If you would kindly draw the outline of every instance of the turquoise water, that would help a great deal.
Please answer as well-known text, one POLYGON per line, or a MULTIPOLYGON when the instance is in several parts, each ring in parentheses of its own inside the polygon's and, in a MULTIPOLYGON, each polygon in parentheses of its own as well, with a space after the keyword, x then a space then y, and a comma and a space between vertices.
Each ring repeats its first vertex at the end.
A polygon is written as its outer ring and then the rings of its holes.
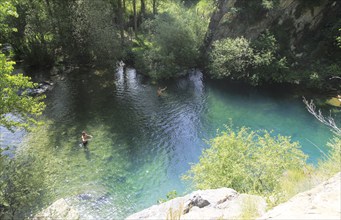
POLYGON ((53 123, 41 133, 29 134, 40 139, 31 145, 48 142, 43 150, 54 159, 47 159, 48 166, 54 168, 55 181, 52 192, 55 198, 64 197, 79 210, 86 219, 105 219, 122 218, 155 204, 170 191, 176 190, 180 195, 190 189, 180 178, 190 167, 190 163, 196 163, 203 149, 208 147, 205 141, 215 136, 218 129, 223 129, 225 124, 233 123, 235 127, 245 126, 255 129, 273 130, 274 134, 290 135, 293 140, 301 143, 304 152, 310 156, 309 161, 315 164, 321 153, 317 146, 326 151, 325 144, 332 135, 329 130, 318 122, 306 111, 301 99, 276 89, 265 90, 219 81, 204 80, 201 72, 193 72, 184 78, 162 82, 156 85, 141 75, 136 74, 135 69, 120 69, 110 71, 86 70, 78 69, 62 77, 54 77, 55 87, 47 95, 45 117, 53 123), (84 130, 94 136, 87 151, 79 147, 81 130, 84 130), (160 98, 156 93, 158 86, 168 87, 160 98))

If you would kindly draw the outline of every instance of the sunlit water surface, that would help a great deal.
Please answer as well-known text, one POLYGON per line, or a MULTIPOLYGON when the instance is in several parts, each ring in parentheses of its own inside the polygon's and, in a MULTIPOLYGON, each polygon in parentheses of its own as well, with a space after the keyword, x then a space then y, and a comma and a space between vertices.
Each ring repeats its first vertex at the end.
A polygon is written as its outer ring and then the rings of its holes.
MULTIPOLYGON (((155 204, 170 191, 175 190, 181 195, 190 189, 180 178, 189 169, 191 163, 196 163, 203 149, 208 147, 205 141, 215 136, 218 129, 223 130, 225 125, 232 122, 235 127, 245 126, 255 129, 273 130, 274 135, 279 134, 291 136, 293 140, 301 143, 304 152, 310 156, 309 161, 315 163, 321 155, 318 147, 325 151, 325 144, 332 135, 328 129, 319 123, 306 111, 301 99, 282 92, 269 91, 221 82, 204 80, 201 72, 193 72, 185 77, 155 85, 132 69, 119 68, 110 72, 103 72, 95 70, 74 70, 75 74, 68 74, 61 78, 55 77, 55 86, 47 95, 45 117, 53 122, 47 136, 49 145, 45 149, 51 149, 51 160, 59 160, 56 170, 60 170, 54 186, 54 198, 63 197, 80 211, 84 219, 105 219, 122 218, 155 204), (82 129, 94 136, 87 152, 79 146, 82 129), (158 86, 168 87, 160 98, 156 93, 158 86)), ((2 138, 9 145, 14 145, 23 132, 17 132, 17 137, 5 132, 2 127, 2 138)))

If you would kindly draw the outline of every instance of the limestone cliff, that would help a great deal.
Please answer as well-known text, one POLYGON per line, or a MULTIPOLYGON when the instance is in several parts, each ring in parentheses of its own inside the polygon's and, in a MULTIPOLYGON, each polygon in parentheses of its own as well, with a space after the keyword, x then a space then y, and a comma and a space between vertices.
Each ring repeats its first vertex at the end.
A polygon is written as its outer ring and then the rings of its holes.
POLYGON ((340 51, 334 38, 340 34, 338 29, 341 28, 341 1, 329 0, 317 0, 313 1, 299 0, 266 0, 273 3, 272 8, 267 8, 263 5, 264 1, 260 0, 247 1, 243 0, 219 0, 216 11, 213 13, 204 45, 204 49, 207 53, 211 45, 216 40, 227 38, 234 38, 242 36, 250 40, 254 40, 262 33, 268 29, 275 37, 279 43, 281 55, 287 57, 290 65, 297 68, 305 69, 318 60, 322 62, 336 63, 341 50, 340 51))

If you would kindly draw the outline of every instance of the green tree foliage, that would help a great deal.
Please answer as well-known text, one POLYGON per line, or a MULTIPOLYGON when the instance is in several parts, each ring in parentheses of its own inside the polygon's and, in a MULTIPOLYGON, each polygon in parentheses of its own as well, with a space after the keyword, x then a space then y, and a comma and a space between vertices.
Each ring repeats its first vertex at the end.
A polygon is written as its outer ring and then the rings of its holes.
POLYGON ((255 41, 251 42, 243 37, 238 37, 234 39, 229 38, 220 40, 213 43, 213 48, 210 54, 210 70, 213 77, 218 78, 229 78, 237 80, 244 80, 256 85, 265 81, 273 81, 282 82, 285 76, 286 62, 286 58, 282 58, 277 55, 278 48, 276 40, 269 32, 265 32, 255 41))
POLYGON ((108 1, 93 1, 87 0, 83 1, 49 0, 45 1, 37 0, 24 0, 16 2, 19 18, 17 19, 10 19, 8 22, 19 31, 9 36, 5 41, 12 44, 18 58, 22 58, 25 62, 31 66, 39 66, 41 67, 54 65, 61 62, 80 64, 106 64, 107 62, 114 63, 121 55, 122 48, 120 47, 117 24, 115 22, 115 8, 112 2, 108 1))
POLYGON ((280 177, 287 171, 292 169, 299 170, 303 169, 307 157, 300 149, 299 143, 291 142, 289 137, 280 136, 272 137, 270 132, 264 131, 252 131, 248 128, 242 127, 238 132, 234 132, 230 127, 209 142, 212 147, 204 150, 199 162, 191 167, 190 171, 184 178, 193 181, 195 188, 199 189, 203 189, 225 187, 230 187, 242 193, 255 193, 265 195, 270 195, 278 188, 280 177))
POLYGON ((9 158, 1 155, 0 160, 0 219, 23 219, 36 211, 40 204, 41 200, 36 199, 42 199, 43 189, 47 187, 44 183, 44 171, 43 167, 39 165, 39 159, 31 155, 19 156, 13 158, 9 158))
MULTIPOLYGON (((76 49, 82 53, 75 53, 76 62, 84 63, 93 62, 99 64, 115 63, 122 55, 122 49, 120 44, 120 40, 118 33, 119 26, 112 21, 115 16, 112 5, 105 1, 97 1, 87 0, 85 1, 77 1, 74 7, 76 10, 71 11, 73 30, 72 35, 75 48, 69 48, 69 54, 74 54, 76 49), (88 57, 88 60, 81 61, 83 57, 88 57)), ((66 48, 68 43, 65 39, 61 39, 66 48)))
POLYGON ((13 1, 13 3, 16 8, 19 17, 12 17, 6 21, 10 26, 15 28, 18 32, 13 32, 3 41, 11 44, 18 59, 23 59, 27 63, 33 66, 48 66, 54 64, 54 58, 53 53, 54 49, 52 46, 52 36, 49 30, 51 26, 51 22, 46 22, 48 19, 48 15, 41 1, 33 0, 31 1, 25 0, 21 1, 13 1))
MULTIPOLYGON (((14 62, 6 60, 8 59, 4 54, 0 53, 0 125, 4 126, 9 129, 16 127, 21 127, 28 128, 32 124, 36 124, 38 120, 34 119, 41 114, 45 106, 41 100, 45 97, 34 97, 28 96, 27 91, 28 88, 32 88, 36 85, 31 82, 29 77, 26 77, 21 74, 12 75, 14 62)), ((0 22, 4 21, 9 16, 17 16, 15 9, 10 1, 0 1, 0 22)), ((1 25, 0 32, 4 33, 12 29, 7 25, 1 25)))
POLYGON ((211 69, 215 77, 219 78, 228 77, 233 74, 237 76, 237 78, 243 78, 242 73, 252 66, 254 54, 253 50, 250 46, 250 42, 246 39, 242 37, 234 39, 229 38, 225 40, 216 41, 213 45, 214 48, 211 54, 211 59, 212 63, 211 65, 211 69), (234 73, 239 73, 239 76, 234 73))
POLYGON ((204 36, 207 25, 207 20, 203 20, 193 9, 186 9, 183 5, 179 4, 170 3, 163 7, 167 6, 167 10, 162 11, 152 20, 145 23, 145 34, 151 37, 146 40, 150 43, 141 50, 137 54, 139 60, 140 68, 145 72, 154 78, 163 78, 172 77, 189 68, 194 67, 199 56, 199 48, 204 36))
POLYGON ((3 41, 4 34, 6 36, 13 31, 17 31, 16 30, 15 28, 10 28, 8 24, 5 22, 8 17, 9 16, 18 17, 18 15, 16 9, 12 3, 12 1, 11 0, 7 0, 7 1, 2 0, 1 2, 0 0, 0 42, 3 41))
POLYGON ((338 43, 339 48, 341 48, 341 27, 339 30, 340 34, 339 35, 336 39, 338 43))
POLYGON ((262 0, 262 3, 261 3, 264 8, 268 10, 270 10, 274 8, 274 7, 278 5, 279 1, 277 0, 262 0))
POLYGON ((23 76, 23 74, 12 74, 14 62, 10 61, 7 61, 5 55, 0 53, 0 125, 2 125, 9 129, 13 129, 15 127, 23 127, 27 129, 31 126, 30 125, 38 123, 36 117, 40 115, 45 107, 45 105, 41 100, 45 97, 41 96, 33 97, 28 95, 26 89, 33 88, 36 84, 32 83, 29 77, 23 76))

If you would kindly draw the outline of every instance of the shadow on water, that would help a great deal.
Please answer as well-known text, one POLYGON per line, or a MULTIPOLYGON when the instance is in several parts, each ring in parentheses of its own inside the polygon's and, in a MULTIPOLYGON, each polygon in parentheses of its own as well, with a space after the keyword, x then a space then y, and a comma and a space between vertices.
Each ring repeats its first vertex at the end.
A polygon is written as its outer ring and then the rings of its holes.
POLYGON ((90 156, 90 152, 88 146, 87 145, 83 147, 83 148, 85 155, 85 156, 87 160, 91 160, 90 156))
POLYGON ((289 95, 274 91, 270 92, 238 84, 233 84, 222 81, 203 80, 203 75, 199 72, 192 72, 188 76, 154 85, 146 78, 137 74, 134 69, 120 68, 116 70, 100 70, 78 69, 56 81, 54 89, 47 94, 47 108, 44 115, 49 123, 42 129, 31 135, 38 139, 32 147, 46 161, 53 180, 53 199, 65 197, 82 213, 82 217, 88 219, 104 219, 123 218, 132 213, 155 204, 158 200, 174 189, 181 195, 186 189, 186 184, 179 179, 190 167, 191 163, 197 162, 202 150, 208 147, 205 141, 215 136, 218 128, 222 129, 232 120, 236 127, 247 126, 253 129, 263 129, 274 130, 275 134, 291 135, 293 139, 301 142, 305 151, 316 161, 320 154, 303 140, 308 139, 322 146, 331 135, 328 130, 313 120, 298 100, 289 95), (87 148, 79 147, 83 129, 93 137, 87 148), (156 93, 159 86, 168 87, 160 98, 156 93))

